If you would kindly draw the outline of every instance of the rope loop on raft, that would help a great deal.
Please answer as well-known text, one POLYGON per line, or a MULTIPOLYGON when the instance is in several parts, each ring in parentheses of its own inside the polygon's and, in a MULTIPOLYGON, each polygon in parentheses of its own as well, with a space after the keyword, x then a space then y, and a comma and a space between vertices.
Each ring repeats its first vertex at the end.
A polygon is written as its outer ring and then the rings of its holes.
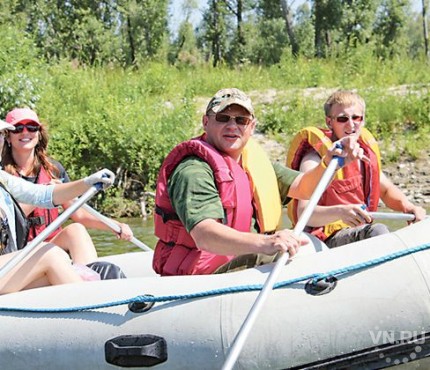
MULTIPOLYGON (((109 302, 73 307, 47 308, 11 307, 0 307, 0 312, 62 313, 79 312, 130 304, 137 303, 141 304, 146 303, 158 303, 172 301, 195 299, 219 295, 254 291, 258 291, 263 288, 263 284, 248 285, 236 286, 186 294, 162 296, 157 297, 149 294, 140 295, 127 299, 109 302)), ((378 265, 415 253, 426 250, 430 248, 430 243, 426 243, 418 246, 409 248, 363 262, 337 269, 324 273, 315 273, 275 283, 272 289, 278 289, 287 287, 294 284, 312 279, 315 283, 321 280, 343 275, 355 271, 362 270, 369 267, 378 265)))

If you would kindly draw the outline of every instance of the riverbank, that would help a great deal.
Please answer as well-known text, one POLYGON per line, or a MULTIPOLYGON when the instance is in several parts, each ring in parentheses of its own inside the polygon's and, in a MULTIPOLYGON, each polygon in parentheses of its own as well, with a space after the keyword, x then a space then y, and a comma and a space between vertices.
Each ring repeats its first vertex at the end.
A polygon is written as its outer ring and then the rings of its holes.
POLYGON ((384 173, 402 190, 413 203, 421 205, 426 208, 430 208, 430 174, 428 170, 428 165, 430 158, 430 151, 425 151, 418 160, 412 161, 406 159, 402 159, 397 163, 390 163, 383 166, 384 173))

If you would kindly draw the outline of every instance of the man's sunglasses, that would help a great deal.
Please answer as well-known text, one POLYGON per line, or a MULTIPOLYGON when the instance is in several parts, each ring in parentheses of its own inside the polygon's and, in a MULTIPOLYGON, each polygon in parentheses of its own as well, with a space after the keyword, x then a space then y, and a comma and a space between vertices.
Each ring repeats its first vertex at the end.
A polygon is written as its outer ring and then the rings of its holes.
POLYGON ((353 122, 358 123, 362 122, 364 117, 362 116, 357 115, 347 116, 342 115, 342 116, 333 117, 337 122, 342 123, 347 123, 351 118, 353 122))
POLYGON ((39 131, 40 129, 40 125, 34 124, 18 124, 14 126, 15 128, 16 129, 10 132, 14 134, 22 133, 24 130, 24 128, 26 128, 28 132, 34 133, 39 131))
POLYGON ((241 126, 245 126, 249 125, 252 121, 252 118, 247 117, 243 116, 232 116, 227 114, 221 113, 216 113, 215 117, 216 121, 222 123, 226 123, 233 119, 237 125, 241 126))

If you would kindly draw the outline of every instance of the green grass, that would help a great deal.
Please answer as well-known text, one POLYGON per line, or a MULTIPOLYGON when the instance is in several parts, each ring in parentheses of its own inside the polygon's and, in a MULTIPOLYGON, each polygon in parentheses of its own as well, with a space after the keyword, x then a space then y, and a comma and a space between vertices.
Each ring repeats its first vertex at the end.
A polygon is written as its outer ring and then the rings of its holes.
POLYGON ((111 197, 98 198, 101 208, 120 209, 118 200, 126 198, 135 203, 143 191, 154 191, 157 174, 163 158, 174 145, 200 132, 201 115, 209 99, 220 88, 237 87, 249 93, 254 102, 260 131, 287 146, 292 135, 306 125, 324 125, 323 103, 332 91, 339 88, 356 89, 365 98, 367 105, 366 124, 379 141, 388 161, 395 161, 403 154, 415 159, 427 147, 430 123, 430 76, 427 63, 419 60, 397 59, 389 61, 375 60, 364 51, 356 51, 354 55, 347 55, 344 60, 325 60, 285 57, 279 65, 266 68, 254 66, 212 68, 209 64, 194 68, 178 68, 160 63, 148 63, 137 71, 123 69, 74 67, 67 62, 52 66, 24 68, 22 86, 30 81, 35 91, 30 94, 42 121, 48 124, 51 137, 49 152, 64 165, 73 179, 83 176, 105 166, 116 172, 120 180, 120 187, 110 192, 111 197))

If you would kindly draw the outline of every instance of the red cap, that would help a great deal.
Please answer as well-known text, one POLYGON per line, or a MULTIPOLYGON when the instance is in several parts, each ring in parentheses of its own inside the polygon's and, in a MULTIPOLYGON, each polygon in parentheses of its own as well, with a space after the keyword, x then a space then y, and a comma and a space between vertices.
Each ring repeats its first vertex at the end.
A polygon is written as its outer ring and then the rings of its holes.
POLYGON ((41 125, 41 124, 37 115, 34 111, 28 108, 16 108, 6 114, 6 122, 12 124, 10 125, 15 125, 19 123, 23 123, 32 122, 39 124, 37 125, 41 125))

